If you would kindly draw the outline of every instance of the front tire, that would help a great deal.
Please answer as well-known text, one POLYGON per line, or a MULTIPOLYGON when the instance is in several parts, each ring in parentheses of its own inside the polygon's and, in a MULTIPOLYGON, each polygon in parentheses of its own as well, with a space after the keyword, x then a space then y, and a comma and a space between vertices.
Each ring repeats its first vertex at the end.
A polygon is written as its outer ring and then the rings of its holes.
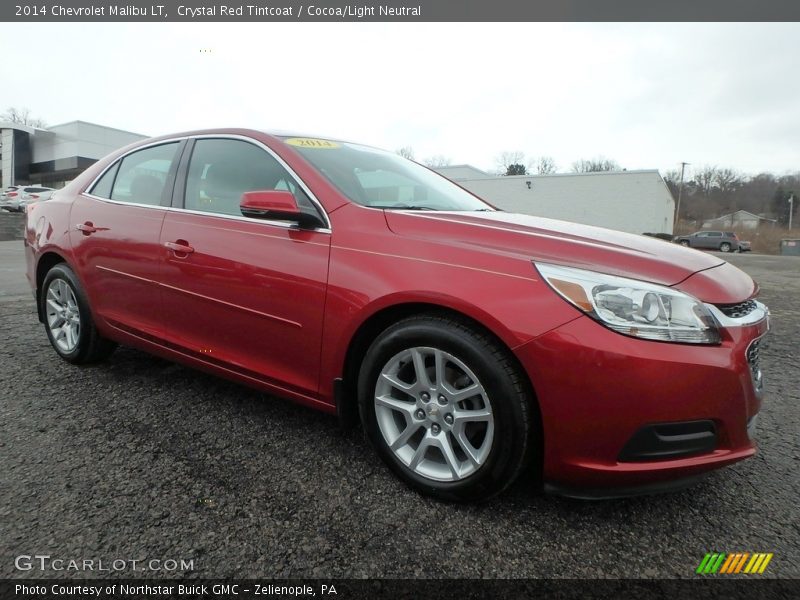
POLYGON ((359 409, 368 439, 391 470, 414 489, 439 499, 461 501, 479 501, 488 499, 506 489, 526 466, 532 455, 534 432, 538 432, 538 417, 529 387, 514 358, 497 340, 467 322, 447 316, 422 315, 407 318, 386 329, 372 344, 361 367, 358 384, 359 409))
POLYGON ((690 246, 690 244, 688 240, 682 240, 679 242, 681 246, 688 247, 690 246))
POLYGON ((727 242, 723 242, 720 246, 720 251, 724 253, 727 253, 731 251, 731 244, 727 242))
POLYGON ((75 364, 83 364, 101 361, 109 356, 116 347, 115 343, 102 337, 96 329, 85 292, 71 268, 61 262, 50 269, 44 279, 40 300, 46 331, 51 344, 55 350, 63 359, 75 364))

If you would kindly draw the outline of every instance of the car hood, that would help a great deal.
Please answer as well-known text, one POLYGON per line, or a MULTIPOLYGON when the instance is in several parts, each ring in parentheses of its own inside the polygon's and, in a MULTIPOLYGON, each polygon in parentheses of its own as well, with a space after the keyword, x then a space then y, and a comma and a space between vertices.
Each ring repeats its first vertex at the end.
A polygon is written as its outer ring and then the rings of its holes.
POLYGON ((473 247, 478 246, 504 254, 512 253, 531 260, 581 268, 672 286, 680 283, 696 273, 728 264, 717 257, 655 238, 551 219, 504 212, 463 212, 395 211, 385 211, 388 227, 399 235, 473 247))

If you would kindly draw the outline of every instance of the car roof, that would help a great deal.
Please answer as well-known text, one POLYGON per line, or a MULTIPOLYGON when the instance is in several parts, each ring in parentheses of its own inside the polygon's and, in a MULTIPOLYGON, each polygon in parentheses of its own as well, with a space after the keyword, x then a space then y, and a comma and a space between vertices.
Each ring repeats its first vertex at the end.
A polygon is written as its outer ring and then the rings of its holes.
POLYGON ((232 127, 225 127, 221 128, 210 128, 177 132, 157 136, 137 141, 131 144, 130 149, 140 145, 173 138, 199 136, 206 135, 240 135, 251 136, 255 134, 267 135, 278 139, 296 137, 336 141, 342 143, 352 143, 364 146, 369 146, 369 144, 360 143, 337 136, 323 134, 301 133, 296 131, 260 128, 232 127))

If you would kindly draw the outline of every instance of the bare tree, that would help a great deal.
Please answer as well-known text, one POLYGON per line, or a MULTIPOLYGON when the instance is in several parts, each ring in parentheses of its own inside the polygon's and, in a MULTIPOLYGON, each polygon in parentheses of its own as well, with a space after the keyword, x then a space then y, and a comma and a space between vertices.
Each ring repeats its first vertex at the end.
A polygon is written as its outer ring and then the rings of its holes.
POLYGON ((509 174, 509 167, 513 166, 522 165, 524 169, 525 154, 521 151, 505 151, 496 156, 496 163, 498 167, 498 173, 504 175, 509 174))
POLYGON ((32 117, 30 109, 26 108, 19 109, 15 107, 10 107, 0 116, 0 120, 32 127, 41 128, 46 126, 45 121, 41 119, 32 117))
POLYGON ((572 163, 572 171, 576 173, 601 172, 614 171, 618 171, 622 170, 621 166, 614 160, 605 158, 601 156, 591 159, 581 159, 572 163))
POLYGON ((556 173, 557 169, 554 159, 549 156, 542 156, 534 161, 531 168, 537 175, 547 175, 556 173))
POLYGON ((678 186, 680 179, 680 169, 673 169, 663 173, 662 177, 668 185, 673 185, 678 186))
POLYGON ((664 181, 671 193, 676 202, 679 194, 680 178, 680 169, 673 169, 663 173, 662 177, 664 181))
POLYGON ((735 170, 730 168, 723 168, 717 170, 714 176, 714 183, 719 190, 724 194, 728 194, 737 191, 742 186, 744 179, 742 175, 735 170))
POLYGON ((401 156, 410 160, 414 160, 414 152, 412 146, 405 146, 396 150, 396 154, 401 156))
POLYGON ((443 167, 447 166, 451 164, 451 159, 445 156, 438 154, 423 160, 423 163, 427 166, 431 168, 436 168, 443 167))
POLYGON ((695 169, 694 171, 693 183, 696 189, 704 196, 709 197, 714 186, 718 170, 716 166, 710 165, 706 165, 695 169))
MULTIPOLYGON (((800 190, 800 173, 777 176, 768 172, 762 172, 752 176, 743 174, 732 168, 721 168, 712 164, 693 168, 690 178, 684 178, 683 198, 685 203, 681 205, 681 216, 686 219, 699 222, 705 219, 714 218, 740 210, 745 210, 759 215, 786 220, 788 216, 788 198, 793 190, 800 190)), ((665 181, 675 195, 677 191, 680 178, 680 171, 666 171, 663 175, 665 181)))

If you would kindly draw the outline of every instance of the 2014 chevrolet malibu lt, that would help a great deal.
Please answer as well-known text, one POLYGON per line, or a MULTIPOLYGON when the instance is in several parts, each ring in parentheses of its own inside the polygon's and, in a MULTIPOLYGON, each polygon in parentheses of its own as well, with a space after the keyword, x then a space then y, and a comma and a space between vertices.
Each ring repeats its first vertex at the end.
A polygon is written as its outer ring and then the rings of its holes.
POLYGON ((392 153, 343 141, 229 129, 185 133, 148 140, 122 149, 97 163, 47 202, 29 206, 25 239, 28 276, 46 332, 57 354, 76 365, 105 359, 119 343, 132 346, 361 423, 374 448, 392 471, 417 490, 445 500, 483 500, 500 492, 520 476, 539 478, 549 490, 569 495, 602 497, 661 490, 755 454, 753 435, 762 393, 758 343, 768 328, 768 310, 755 299, 758 289, 750 277, 718 257, 641 236, 499 211, 440 175, 392 153))

